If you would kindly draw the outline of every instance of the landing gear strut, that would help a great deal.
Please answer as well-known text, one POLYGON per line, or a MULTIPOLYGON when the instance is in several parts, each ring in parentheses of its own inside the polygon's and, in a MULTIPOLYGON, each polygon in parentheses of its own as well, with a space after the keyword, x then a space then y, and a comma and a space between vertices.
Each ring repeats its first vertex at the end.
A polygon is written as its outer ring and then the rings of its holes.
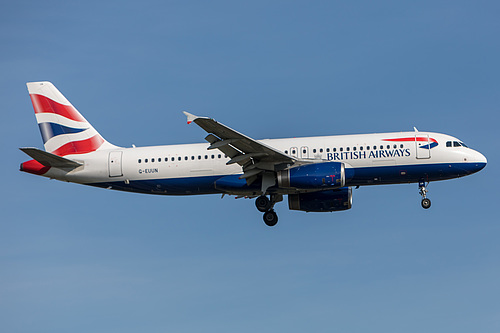
POLYGON ((422 197, 422 199, 421 204, 424 209, 426 209, 430 208, 431 204, 430 198, 429 200, 426 196, 426 195, 428 191, 426 188, 426 186, 425 181, 419 181, 419 187, 420 191, 419 192, 422 197))
POLYGON ((275 226, 278 221, 278 217, 276 213, 273 208, 276 202, 282 201, 283 197, 281 194, 271 194, 270 199, 264 195, 258 197, 255 202, 256 207, 259 211, 264 212, 263 219, 267 226, 275 226))

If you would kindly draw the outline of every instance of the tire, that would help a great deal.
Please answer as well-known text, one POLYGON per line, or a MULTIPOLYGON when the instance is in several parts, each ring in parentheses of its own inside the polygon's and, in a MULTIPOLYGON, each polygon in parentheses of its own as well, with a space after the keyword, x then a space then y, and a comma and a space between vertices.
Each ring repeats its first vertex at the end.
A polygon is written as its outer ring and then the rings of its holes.
POLYGON ((261 212, 266 212, 270 209, 272 205, 269 199, 265 196, 260 196, 256 199, 255 204, 257 209, 261 212))
POLYGON ((264 221, 266 225, 271 227, 276 225, 278 221, 278 217, 276 213, 272 210, 264 213, 263 218, 264 221))
POLYGON ((421 204, 424 209, 429 209, 431 205, 431 203, 430 199, 426 198, 422 199, 422 200, 421 204))

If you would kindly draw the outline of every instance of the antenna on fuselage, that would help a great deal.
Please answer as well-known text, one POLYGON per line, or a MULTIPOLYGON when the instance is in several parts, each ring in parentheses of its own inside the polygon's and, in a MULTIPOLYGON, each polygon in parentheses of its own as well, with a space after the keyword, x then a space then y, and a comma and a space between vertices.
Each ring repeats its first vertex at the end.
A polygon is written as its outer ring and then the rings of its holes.
POLYGON ((415 132, 419 132, 417 128, 415 127, 413 127, 413 128, 415 132))

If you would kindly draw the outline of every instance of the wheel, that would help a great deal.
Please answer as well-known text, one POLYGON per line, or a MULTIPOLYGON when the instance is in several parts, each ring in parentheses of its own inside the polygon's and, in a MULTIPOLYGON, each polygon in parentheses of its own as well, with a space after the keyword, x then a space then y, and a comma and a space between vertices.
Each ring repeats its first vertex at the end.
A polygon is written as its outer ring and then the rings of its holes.
POLYGON ((266 225, 271 227, 276 225, 278 221, 278 217, 274 210, 270 210, 270 211, 265 212, 263 216, 263 219, 266 225))
POLYGON ((270 209, 272 205, 269 199, 265 196, 260 196, 256 199, 255 204, 257 208, 260 212, 265 212, 269 210, 270 209))
POLYGON ((422 199, 422 200, 421 204, 424 209, 426 209, 430 208, 431 204, 431 203, 430 199, 426 198, 422 199))

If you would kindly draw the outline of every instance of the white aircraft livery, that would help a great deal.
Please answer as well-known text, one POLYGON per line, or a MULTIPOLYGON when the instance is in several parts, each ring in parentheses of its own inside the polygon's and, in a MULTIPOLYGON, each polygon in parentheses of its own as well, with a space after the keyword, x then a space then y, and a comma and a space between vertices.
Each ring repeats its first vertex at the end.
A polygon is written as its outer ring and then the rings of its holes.
POLYGON ((53 179, 116 190, 159 195, 188 195, 211 194, 234 195, 238 197, 254 198, 257 209, 264 213, 263 218, 266 225, 273 226, 279 221, 273 206, 287 195, 289 209, 310 212, 330 212, 350 209, 352 205, 352 187, 386 184, 418 183, 423 209, 431 206, 426 187, 429 182, 457 178, 478 172, 486 166, 488 160, 480 153, 467 147, 460 139, 444 134, 418 131, 389 133, 255 140, 212 119, 184 112, 189 123, 195 123, 209 134, 204 138, 209 143, 123 148, 107 142, 62 94, 49 82, 32 82, 27 84, 45 149, 19 148, 33 159, 21 164, 20 170, 53 179))

